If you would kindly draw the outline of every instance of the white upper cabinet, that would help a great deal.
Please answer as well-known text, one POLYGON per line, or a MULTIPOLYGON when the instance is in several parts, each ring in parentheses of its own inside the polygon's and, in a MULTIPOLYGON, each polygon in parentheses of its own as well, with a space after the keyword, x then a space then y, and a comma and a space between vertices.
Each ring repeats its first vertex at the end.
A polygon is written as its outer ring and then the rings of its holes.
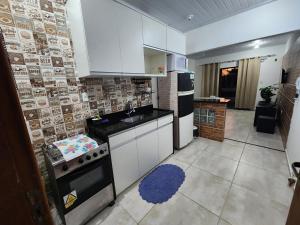
POLYGON ((123 5, 117 4, 117 13, 115 17, 119 19, 119 29, 118 27, 119 33, 121 50, 122 68, 123 73, 145 73, 144 58, 143 42, 142 23, 142 15, 130 9, 123 6, 123 5))
POLYGON ((120 47, 118 27, 119 27, 118 20, 117 12, 116 3, 110 0, 91 0, 85 1, 81 1, 82 10, 82 14, 84 23, 89 60, 90 71, 93 73, 104 72, 122 72, 121 54, 120 47))
POLYGON ((167 27, 166 25, 156 21, 146 16, 142 16, 143 24, 143 37, 144 45, 145 45, 157 48, 164 50, 166 50, 167 46, 167 36, 166 38, 167 32, 167 27))
POLYGON ((142 19, 140 14, 122 5, 111 0, 68 0, 66 7, 73 41, 76 63, 79 76, 98 75, 122 75, 126 73, 145 74, 144 61, 143 46, 142 19))
POLYGON ((66 7, 67 11, 67 18, 69 22, 68 25, 71 31, 74 52, 74 56, 76 64, 76 69, 78 73, 78 76, 86 76, 90 74, 89 61, 88 53, 87 49, 85 33, 84 24, 82 19, 81 0, 69 0, 71 1, 67 1, 66 7))
POLYGON ((186 42, 186 38, 184 34, 172 28, 168 27, 167 28, 167 51, 177 53, 184 55, 186 54, 186 48, 185 44, 186 42))
MULTIPOLYGON (((145 65, 146 57, 144 57, 144 47, 156 48, 163 53, 167 51, 183 54, 185 54, 185 35, 155 20, 112 0, 68 0, 66 4, 67 16, 71 32, 74 50, 74 56, 76 64, 76 68, 79 77, 83 77, 92 75, 143 76, 150 76, 148 75, 160 76, 164 74, 156 72, 149 73, 147 69, 148 65, 145 65)), ((165 66, 165 58, 161 62, 157 62, 157 67, 150 71, 155 71, 165 66)))

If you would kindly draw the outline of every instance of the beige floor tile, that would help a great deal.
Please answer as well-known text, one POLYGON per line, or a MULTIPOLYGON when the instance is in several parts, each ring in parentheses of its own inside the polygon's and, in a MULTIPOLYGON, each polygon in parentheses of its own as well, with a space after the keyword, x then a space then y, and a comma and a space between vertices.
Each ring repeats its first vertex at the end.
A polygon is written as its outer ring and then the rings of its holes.
POLYGON ((285 225, 286 220, 288 212, 288 207, 263 197, 251 191, 241 187, 233 185, 229 193, 229 195, 224 207, 223 212, 221 216, 224 220, 229 222, 232 225, 285 225))
POLYGON ((240 110, 234 110, 228 109, 226 114, 225 129, 225 138, 246 142, 252 126, 254 117, 254 111, 240 110))
POLYGON ((249 135, 247 139, 247 143, 258 145, 266 147, 280 150, 284 150, 283 143, 281 138, 280 133, 278 128, 275 129, 275 133, 273 134, 264 133, 260 132, 256 132, 255 127, 251 127, 249 135))
POLYGON ((217 154, 211 154, 211 152, 206 152, 205 150, 200 156, 192 165, 196 167, 202 169, 222 178, 227 180, 232 181, 233 178, 238 164, 238 161, 233 160, 226 157, 221 156, 217 154))
POLYGON ((246 188, 262 195, 265 197, 278 202, 287 206, 291 205, 290 204, 293 192, 292 189, 288 185, 287 177, 277 173, 272 172, 252 166, 246 164, 240 163, 236 174, 233 182, 238 185, 246 188))
POLYGON ((190 165, 186 163, 180 161, 175 158, 174 155, 172 155, 163 162, 160 164, 171 164, 175 165, 179 167, 185 171, 190 165))
POLYGON ((110 208, 111 207, 106 208, 103 212, 99 214, 89 222, 88 221, 87 225, 137 225, 137 224, 134 220, 128 213, 125 209, 123 209, 120 205, 116 204, 114 207, 110 208))
POLYGON ((221 219, 220 220, 218 224, 219 225, 231 225, 231 224, 221 219))
POLYGON ((139 183, 136 184, 136 185, 124 193, 123 193, 118 197, 118 201, 121 206, 129 213, 136 222, 140 222, 143 217, 150 211, 154 204, 150 203, 146 202, 148 201, 143 200, 139 193, 139 183))
POLYGON ((156 204, 152 209, 147 215, 139 224, 142 225, 217 225, 218 221, 218 217, 212 213, 205 209, 201 207, 197 204, 191 200, 185 197, 182 194, 178 193, 167 202, 162 204, 156 204))
POLYGON ((243 150, 245 144, 243 143, 228 140, 224 140, 224 142, 214 145, 209 145, 205 150, 206 152, 210 152, 212 154, 217 154, 224 157, 235 160, 239 160, 242 154, 243 150))
POLYGON ((196 168, 192 166, 186 172, 186 178, 184 182, 179 191, 194 201, 198 203, 205 208, 216 214, 216 215, 220 215, 223 206, 225 202, 225 199, 229 190, 231 183, 219 177, 213 175, 209 173, 196 168))
POLYGON ((207 148, 207 144, 205 143, 199 142, 195 142, 195 141, 183 149, 176 151, 173 157, 177 160, 185 163, 190 165, 191 164, 195 161, 201 152, 207 148))
POLYGON ((281 173, 287 176, 289 176, 288 164, 287 161, 286 157, 285 152, 282 152, 265 148, 251 145, 247 144, 245 147, 241 160, 241 162, 244 162, 262 168, 274 171, 274 172, 281 173))
POLYGON ((277 127, 274 134, 269 134, 260 132, 256 132, 256 127, 253 126, 255 111, 239 110, 233 110, 229 109, 227 112, 225 126, 225 138, 241 141, 252 144, 280 150, 284 149, 280 133, 277 127))

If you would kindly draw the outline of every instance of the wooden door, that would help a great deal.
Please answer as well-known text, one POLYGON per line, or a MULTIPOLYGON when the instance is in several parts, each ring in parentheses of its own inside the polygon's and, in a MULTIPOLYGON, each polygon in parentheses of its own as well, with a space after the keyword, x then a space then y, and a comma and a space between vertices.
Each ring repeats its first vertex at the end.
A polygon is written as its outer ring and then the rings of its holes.
POLYGON ((292 165, 292 166, 294 173, 298 179, 294 193, 293 199, 291 204, 289 213, 286 225, 299 225, 300 223, 300 184, 300 173, 298 170, 300 167, 300 162, 294 162, 292 165))
POLYGON ((53 225, 44 188, 42 184, 40 175, 37 164, 26 127, 23 115, 18 98, 14 81, 1 30, 0 28, 0 99, 1 103, 0 114, 0 151, 1 155, 0 160, 0 212, 1 224, 10 225, 53 225))
POLYGON ((296 185, 296 187, 294 195, 290 208, 289 214, 286 225, 299 225, 300 223, 300 182, 298 181, 296 185))

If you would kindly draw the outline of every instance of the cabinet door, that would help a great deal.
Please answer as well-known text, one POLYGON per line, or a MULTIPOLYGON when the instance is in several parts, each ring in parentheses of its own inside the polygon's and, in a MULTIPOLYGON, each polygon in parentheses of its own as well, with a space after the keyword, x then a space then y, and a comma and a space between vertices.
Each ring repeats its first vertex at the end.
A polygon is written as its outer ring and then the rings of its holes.
POLYGON ((117 7, 117 16, 115 19, 119 21, 119 30, 120 44, 122 64, 122 71, 125 73, 145 73, 144 58, 143 41, 142 24, 142 20, 141 15, 134 11, 120 4, 117 7))
POLYGON ((76 68, 78 72, 79 77, 84 76, 90 75, 90 71, 88 59, 88 52, 86 42, 84 23, 83 22, 82 15, 81 0, 71 0, 66 3, 67 18, 69 22, 69 28, 71 32, 74 52, 74 56, 76 64, 76 68))
POLYGON ((135 139, 133 139, 133 140, 113 149, 111 149, 111 155, 113 170, 115 185, 117 194, 121 193, 121 192, 132 184, 139 179, 139 174, 138 155, 136 143, 135 139))
POLYGON ((171 123, 158 128, 158 140, 159 158, 160 163, 173 153, 173 124, 171 123))
POLYGON ((90 69, 93 72, 122 72, 121 60, 121 56, 119 38, 118 26, 117 3, 113 1, 109 0, 92 0, 84 1, 82 0, 82 11, 85 29, 87 46, 88 50, 90 69))
POLYGON ((169 27, 167 29, 167 50, 172 52, 179 53, 185 55, 185 42, 186 44, 185 36, 184 34, 177 31, 169 27))
POLYGON ((137 138, 137 143, 139 162, 139 166, 140 176, 143 176, 158 164, 158 143, 157 130, 156 130, 149 133, 147 133, 137 138))
POLYGON ((165 50, 166 50, 166 43, 167 39, 166 34, 166 25, 165 25, 154 20, 148 17, 144 16, 143 17, 143 38, 144 44, 150 46, 165 50))

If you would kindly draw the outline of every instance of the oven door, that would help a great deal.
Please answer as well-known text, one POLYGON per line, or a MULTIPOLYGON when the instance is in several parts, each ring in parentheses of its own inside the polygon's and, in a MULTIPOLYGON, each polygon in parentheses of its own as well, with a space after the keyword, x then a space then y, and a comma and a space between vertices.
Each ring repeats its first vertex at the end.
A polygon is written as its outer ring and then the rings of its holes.
POLYGON ((110 161, 110 157, 108 155, 102 158, 76 170, 58 179, 57 181, 61 204, 65 215, 66 214, 79 205, 90 198, 104 188, 113 182, 113 178, 112 169, 110 161))

